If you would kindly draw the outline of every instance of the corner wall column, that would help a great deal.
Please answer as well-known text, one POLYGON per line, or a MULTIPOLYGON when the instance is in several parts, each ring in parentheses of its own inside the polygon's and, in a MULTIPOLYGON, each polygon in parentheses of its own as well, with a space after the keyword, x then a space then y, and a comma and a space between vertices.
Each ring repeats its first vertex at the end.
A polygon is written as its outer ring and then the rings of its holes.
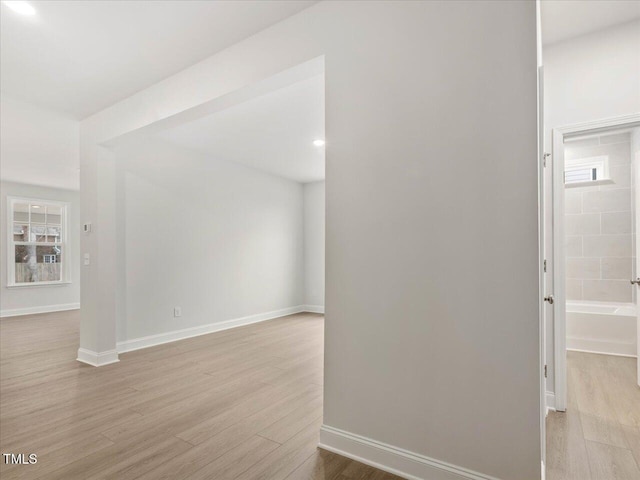
POLYGON ((81 226, 81 308, 80 341, 77 360, 95 366, 102 366, 119 361, 116 346, 116 280, 117 276, 116 217, 116 188, 115 155, 108 149, 96 144, 81 133, 81 179, 80 186, 81 220, 82 224, 90 224, 90 232, 85 232, 81 226))

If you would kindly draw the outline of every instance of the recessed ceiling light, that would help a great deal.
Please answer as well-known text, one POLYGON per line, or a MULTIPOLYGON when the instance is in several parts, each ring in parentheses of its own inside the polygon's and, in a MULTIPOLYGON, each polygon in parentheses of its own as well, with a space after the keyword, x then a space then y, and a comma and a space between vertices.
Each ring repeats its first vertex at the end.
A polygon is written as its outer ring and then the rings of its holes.
POLYGON ((38 205, 33 205, 31 206, 35 209, 39 209, 41 207, 38 205))
POLYGON ((319 147, 325 145, 325 141, 320 139, 317 139, 313 141, 313 145, 319 147))
POLYGON ((22 15, 30 16, 35 15, 36 11, 35 8, 28 3, 24 1, 4 1, 3 3, 12 10, 22 15))

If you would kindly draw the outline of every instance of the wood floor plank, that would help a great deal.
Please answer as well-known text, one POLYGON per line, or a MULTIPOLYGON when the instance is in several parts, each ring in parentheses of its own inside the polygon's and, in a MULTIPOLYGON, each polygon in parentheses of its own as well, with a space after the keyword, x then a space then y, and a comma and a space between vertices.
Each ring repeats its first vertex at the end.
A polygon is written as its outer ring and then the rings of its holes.
MULTIPOLYGON (((8 467, 3 464, 0 477, 4 480, 21 480, 27 478, 34 478, 43 475, 52 470, 56 470, 64 467, 76 461, 108 447, 114 444, 105 437, 101 435, 90 434, 92 435, 75 435, 75 441, 71 442, 64 446, 58 446, 55 444, 48 445, 46 449, 42 448, 36 448, 31 447, 34 451, 38 451, 38 462, 34 465, 12 465, 8 467)), ((22 452, 27 450, 17 449, 11 451, 17 451, 22 452)))
POLYGON ((575 381, 577 401, 580 412, 582 412, 612 421, 617 421, 616 414, 612 407, 613 401, 609 387, 609 383, 607 379, 593 371, 587 370, 575 369, 575 376, 577 381, 575 381))
POLYGON ((590 441, 587 441, 587 449, 593 478, 597 479, 620 480, 638 480, 640 477, 640 471, 631 452, 627 449, 612 446, 590 441))
POLYGON ((640 389, 637 384, 630 382, 619 376, 611 376, 611 385, 612 396, 616 399, 612 407, 620 424, 631 426, 640 427, 640 389))
POLYGON ((345 469, 351 461, 350 459, 337 455, 327 451, 317 450, 301 465, 289 475, 285 478, 288 480, 314 480, 318 479, 329 480, 336 480, 345 469))
POLYGON ((354 480, 364 480, 369 478, 375 473, 376 469, 370 466, 355 461, 351 461, 345 468, 341 473, 341 477, 348 478, 354 480))
MULTIPOLYGON (((285 397, 267 408, 258 411, 252 415, 242 419, 235 418, 232 425, 223 429, 210 424, 213 435, 200 443, 184 454, 179 457, 170 465, 148 473, 144 478, 150 480, 164 479, 179 480, 191 478, 195 471, 229 451, 235 449, 257 436, 256 433, 268 425, 279 419, 287 416, 288 412, 295 409, 297 405, 306 403, 309 399, 306 394, 296 397, 285 397)), ((275 446, 279 444, 272 442, 275 446)))
POLYGON ((258 435, 278 443, 283 444, 284 443, 309 424, 322 417, 323 413, 322 404, 322 398, 318 398, 302 406, 291 412, 285 417, 273 423, 258 433, 258 435))
POLYGON ((67 425, 63 428, 57 427, 45 427, 41 433, 18 435, 11 441, 2 442, 3 447, 3 451, 15 452, 32 451, 42 454, 46 454, 53 449, 64 447, 73 443, 79 439, 89 436, 99 436, 102 429, 123 423, 127 423, 141 416, 136 412, 125 410, 114 413, 105 417, 94 417, 78 423, 67 425))
POLYGON ((394 480, 400 480, 402 477, 371 467, 355 461, 351 461, 342 473, 336 478, 339 480, 394 480))
POLYGON ((640 428, 630 426, 622 425, 621 427, 625 434, 626 441, 628 446, 636 461, 638 468, 640 468, 640 428))
POLYGON ((568 394, 567 411, 563 413, 551 412, 547 418, 547 436, 546 443, 548 480, 569 480, 590 479, 595 480, 640 479, 640 433, 637 424, 640 419, 640 389, 636 384, 635 359, 577 352, 568 352, 567 372, 568 394))
POLYGON ((113 441, 125 440, 132 438, 152 436, 157 434, 168 433, 175 434, 221 411, 231 407, 245 396, 269 387, 268 385, 259 383, 252 383, 228 392, 221 393, 215 389, 196 393, 192 396, 166 406, 151 415, 145 415, 127 424, 123 424, 113 429, 106 430, 102 433, 113 441))
POLYGON ((585 439, 614 446, 625 448, 628 447, 625 435, 619 423, 615 421, 591 415, 582 412, 580 415, 585 439))
POLYGON ((583 434, 580 416, 579 412, 568 409, 566 413, 550 412, 547 421, 547 436, 546 441, 547 461, 546 466, 548 479, 556 480, 588 480, 592 478, 590 470, 586 445, 583 434))
POLYGON ((209 480, 213 478, 223 480, 232 480, 245 471, 279 447, 279 444, 258 436, 254 436, 236 447, 235 447, 214 461, 207 464, 189 476, 189 480, 209 480))
POLYGON ((319 429, 321 425, 321 419, 311 424, 250 468, 237 477, 238 480, 283 480, 295 470, 303 463, 317 450, 319 429))
POLYGON ((220 414, 203 421, 192 427, 179 432, 177 436, 197 446, 231 427, 243 428, 243 424, 247 424, 251 435, 255 435, 262 429, 283 417, 300 405, 304 405, 316 398, 321 399, 322 393, 317 386, 310 385, 303 388, 294 390, 282 387, 273 387, 262 391, 252 397, 238 403, 231 408, 221 412, 220 414))
MULTIPOLYGON (((322 411, 323 316, 316 314, 297 314, 243 327, 122 354, 119 363, 97 368, 77 362, 79 311, 0 319, 0 449, 4 452, 34 452, 40 456, 36 465, 1 465, 0 470, 3 480, 63 480, 118 479, 177 480, 197 478, 226 479, 283 479, 303 465, 312 455, 316 455, 322 411)), ((334 459, 316 472, 334 471, 329 465, 352 465, 352 461, 325 453, 323 457, 334 459)), ((388 475, 372 468, 370 478, 384 480, 388 475)))
POLYGON ((373 467, 351 460, 345 469, 341 473, 340 477, 342 480, 346 479, 355 480, 399 480, 401 477, 385 472, 379 470, 373 467))

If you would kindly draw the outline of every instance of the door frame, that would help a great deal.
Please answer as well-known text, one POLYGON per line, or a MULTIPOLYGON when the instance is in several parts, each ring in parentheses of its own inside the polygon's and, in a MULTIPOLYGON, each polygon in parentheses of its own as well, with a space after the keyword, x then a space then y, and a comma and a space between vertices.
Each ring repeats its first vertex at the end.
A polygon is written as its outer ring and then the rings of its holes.
POLYGON ((553 218, 552 225, 553 247, 553 277, 554 299, 553 309, 554 353, 554 370, 555 410, 560 411, 566 411, 567 401, 566 337, 566 309, 565 270, 566 258, 564 244, 565 239, 564 216, 564 138, 582 135, 590 135, 622 127, 628 127, 640 126, 640 113, 627 115, 558 127, 552 129, 552 157, 553 167, 552 174, 553 218))

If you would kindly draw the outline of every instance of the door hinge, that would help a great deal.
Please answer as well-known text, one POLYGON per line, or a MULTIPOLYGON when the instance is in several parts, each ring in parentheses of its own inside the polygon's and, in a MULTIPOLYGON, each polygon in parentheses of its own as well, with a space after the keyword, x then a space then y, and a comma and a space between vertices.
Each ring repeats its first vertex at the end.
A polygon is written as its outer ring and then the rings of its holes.
POLYGON ((546 167, 547 165, 547 158, 551 156, 551 153, 543 153, 543 167, 546 167))
POLYGON ((546 274, 547 270, 547 262, 546 258, 543 262, 543 270, 546 274))
POLYGON ((544 378, 547 378, 547 366, 545 363, 544 368, 544 378))

